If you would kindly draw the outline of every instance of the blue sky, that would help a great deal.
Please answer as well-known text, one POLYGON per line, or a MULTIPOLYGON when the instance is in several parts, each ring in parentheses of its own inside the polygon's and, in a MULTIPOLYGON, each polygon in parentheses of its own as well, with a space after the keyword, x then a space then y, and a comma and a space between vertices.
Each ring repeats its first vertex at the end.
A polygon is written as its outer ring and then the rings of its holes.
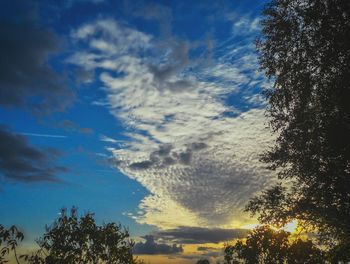
POLYGON ((218 1, 143 1, 71 0, 67 1, 2 1, 0 11, 1 32, 4 44, 0 45, 2 56, 0 80, 0 138, 3 150, 0 154, 0 218, 3 225, 15 224, 24 229, 29 242, 44 232, 44 225, 52 223, 61 207, 77 206, 81 212, 94 211, 98 221, 117 221, 127 226, 143 251, 141 255, 147 255, 147 248, 163 243, 186 244, 185 250, 167 253, 157 252, 163 258, 153 257, 154 264, 169 261, 188 261, 201 256, 217 259, 218 251, 192 252, 189 245, 212 243, 216 244, 235 237, 235 230, 255 224, 256 220, 243 213, 242 209, 250 197, 269 185, 274 178, 257 159, 273 138, 267 128, 264 113, 265 103, 260 91, 270 85, 259 68, 254 43, 260 29, 260 11, 265 1, 250 0, 218 1), (183 232, 209 235, 214 229, 220 234, 233 232, 232 236, 214 240, 184 241, 183 232))

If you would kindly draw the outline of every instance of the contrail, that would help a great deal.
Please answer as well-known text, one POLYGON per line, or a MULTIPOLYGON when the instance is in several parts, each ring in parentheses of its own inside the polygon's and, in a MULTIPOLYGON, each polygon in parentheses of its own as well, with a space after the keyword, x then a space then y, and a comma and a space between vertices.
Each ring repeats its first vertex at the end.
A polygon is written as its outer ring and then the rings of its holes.
POLYGON ((19 132, 21 133, 16 133, 18 134, 28 136, 42 137, 57 138, 67 138, 67 136, 61 135, 57 135, 45 134, 33 133, 29 133, 19 132))

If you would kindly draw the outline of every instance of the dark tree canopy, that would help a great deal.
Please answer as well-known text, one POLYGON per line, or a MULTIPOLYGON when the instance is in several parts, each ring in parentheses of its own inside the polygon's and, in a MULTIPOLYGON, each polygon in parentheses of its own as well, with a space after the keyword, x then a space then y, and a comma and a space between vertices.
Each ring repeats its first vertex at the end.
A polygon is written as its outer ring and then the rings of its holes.
POLYGON ((61 210, 60 216, 53 225, 46 228, 46 232, 41 239, 37 241, 40 247, 39 251, 32 255, 21 256, 29 263, 38 264, 42 263, 45 264, 96 264, 100 263, 113 264, 132 264, 137 263, 134 259, 132 253, 133 242, 129 238, 129 233, 120 226, 113 223, 109 223, 99 226, 94 221, 93 214, 90 213, 78 218, 77 210, 74 207, 68 215, 65 209, 61 210))
POLYGON ((267 114, 270 119, 270 126, 277 136, 275 144, 263 157, 263 161, 268 163, 270 168, 277 171, 280 182, 251 201, 247 207, 248 211, 260 215, 261 222, 282 226, 293 219, 297 219, 318 231, 330 243, 341 245, 350 252, 350 109, 350 0, 272 0, 263 10, 262 36, 257 43, 261 67, 274 84, 272 88, 265 91, 268 102, 267 114))
POLYGON ((22 241, 24 238, 24 236, 22 232, 18 230, 16 226, 12 226, 8 229, 7 229, 3 226, 0 223, 0 264, 8 263, 8 261, 6 257, 9 255, 11 251, 13 251, 15 259, 18 264, 18 258, 16 249, 18 245, 18 243, 22 241))
POLYGON ((277 231, 272 229, 268 226, 262 226, 252 230, 245 241, 239 240, 234 245, 225 247, 225 263, 230 264, 236 264, 240 263, 251 264, 320 264, 325 263, 325 258, 322 253, 322 251, 315 246, 311 240, 306 240, 296 239, 292 241, 290 233, 282 230, 277 231))
POLYGON ((321 250, 317 248, 311 240, 306 240, 306 241, 299 239, 296 240, 292 242, 289 246, 286 258, 288 264, 318 264, 325 263, 325 255, 321 250))
POLYGON ((244 260, 244 263, 251 264, 261 263, 272 264, 282 264, 285 259, 287 253, 288 245, 288 233, 284 231, 280 231, 276 232, 267 226, 263 226, 255 229, 248 235, 246 242, 239 240, 235 245, 226 247, 225 252, 225 258, 227 263, 232 263, 233 260, 244 260))

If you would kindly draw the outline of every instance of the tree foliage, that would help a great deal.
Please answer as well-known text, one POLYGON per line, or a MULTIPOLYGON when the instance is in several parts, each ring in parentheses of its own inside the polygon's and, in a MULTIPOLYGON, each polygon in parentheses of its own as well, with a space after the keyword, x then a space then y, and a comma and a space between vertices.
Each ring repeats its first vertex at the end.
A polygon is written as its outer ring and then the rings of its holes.
POLYGON ((235 245, 227 246, 225 249, 225 263, 230 264, 236 264, 240 263, 251 264, 321 264, 326 262, 321 250, 316 247, 311 240, 304 241, 300 239, 297 239, 290 243, 290 233, 282 230, 277 231, 272 229, 268 226, 261 226, 253 230, 247 237, 246 241, 242 240, 237 241, 235 245))
POLYGON ((135 260, 132 254, 133 242, 129 237, 129 233, 119 225, 112 223, 103 224, 102 226, 97 225, 92 213, 79 217, 76 208, 73 207, 69 215, 66 209, 62 209, 59 217, 51 226, 47 226, 45 234, 38 240, 39 250, 31 254, 18 256, 16 249, 18 245, 24 238, 23 233, 18 230, 16 226, 11 226, 8 230, 0 224, 0 264, 9 263, 8 256, 12 252, 17 263, 40 264, 97 264, 101 263, 108 264, 139 264, 144 262, 135 260))
POLYGON ((281 226, 296 218, 316 230, 330 243, 349 250, 350 240, 350 95, 350 0, 272 0, 263 10, 262 36, 257 42, 261 67, 269 78, 274 82, 273 87, 265 91, 268 102, 267 114, 270 120, 270 126, 277 135, 275 146, 264 154, 262 160, 269 164, 269 168, 277 171, 280 182, 251 201, 246 209, 254 214, 259 214, 261 222, 281 226))
POLYGON ((12 226, 8 229, 7 229, 1 225, 0 226, 0 264, 3 264, 8 262, 8 260, 6 260, 6 256, 12 251, 14 252, 14 256, 18 264, 18 258, 16 249, 18 245, 18 243, 22 241, 24 237, 23 233, 18 230, 16 226, 12 226))
POLYGON ((72 208, 69 215, 65 209, 61 209, 60 217, 55 221, 53 225, 46 227, 46 233, 37 242, 40 248, 37 252, 31 255, 24 255, 20 257, 31 264, 90 264, 96 264, 100 263, 113 264, 127 264, 136 263, 132 253, 133 242, 129 238, 129 231, 123 230, 121 226, 114 223, 109 223, 99 226, 96 223, 93 214, 89 213, 79 218, 76 208, 72 208))
POLYGON ((306 241, 299 238, 298 238, 290 244, 287 253, 286 258, 286 262, 289 264, 318 264, 327 263, 326 261, 327 257, 326 252, 321 251, 320 249, 316 247, 314 243, 310 240, 306 240, 306 241))

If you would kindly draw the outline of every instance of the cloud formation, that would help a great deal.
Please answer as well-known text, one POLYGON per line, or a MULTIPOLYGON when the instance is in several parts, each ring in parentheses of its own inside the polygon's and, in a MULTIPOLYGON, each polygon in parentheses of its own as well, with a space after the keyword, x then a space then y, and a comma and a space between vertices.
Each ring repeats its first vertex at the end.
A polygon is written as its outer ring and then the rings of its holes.
MULTIPOLYGON (((156 232, 153 234, 155 238, 160 238, 167 241, 171 241, 175 243, 186 244, 195 244, 212 243, 216 243, 228 241, 245 237, 248 234, 249 230, 245 229, 229 229, 213 228, 193 227, 183 226, 175 229, 164 230, 156 232)), ((202 248, 197 250, 205 251, 210 248, 202 248)))
POLYGON ((4 21, 0 21, 0 33, 2 37, 0 44, 0 54, 1 58, 0 65, 0 106, 9 106, 24 107, 29 109, 33 112, 39 113, 62 110, 73 101, 74 96, 71 90, 66 87, 63 81, 64 78, 49 66, 48 62, 48 58, 58 50, 60 41, 58 37, 52 32, 37 26, 31 21, 20 22, 4 21))
POLYGON ((174 244, 171 246, 167 244, 164 244, 155 242, 155 240, 153 236, 149 235, 142 237, 147 241, 143 242, 139 242, 134 245, 133 250, 134 254, 152 255, 161 254, 166 255, 182 253, 183 249, 181 245, 174 244))
POLYGON ((28 143, 25 137, 11 133, 5 126, 0 126, 0 175, 4 177, 5 179, 18 182, 30 183, 37 182, 59 182, 60 180, 56 175, 67 171, 67 167, 58 166, 52 164, 60 155, 55 149, 41 149, 33 146, 28 143))
POLYGON ((263 107, 265 102, 256 96, 257 91, 268 84, 258 69, 256 54, 250 41, 242 41, 237 45, 236 34, 224 44, 219 44, 212 50, 213 56, 211 64, 201 63, 201 60, 189 59, 192 46, 185 41, 174 44, 171 40, 155 41, 153 36, 146 34, 110 19, 102 19, 82 26, 71 35, 74 39, 85 44, 88 48, 73 55, 68 61, 86 70, 99 70, 98 78, 107 93, 106 101, 100 103, 108 106, 112 114, 129 129, 125 136, 129 138, 121 147, 110 148, 120 171, 145 186, 151 194, 143 199, 139 206, 143 213, 133 216, 138 222, 155 225, 163 229, 175 228, 181 226, 212 226, 231 227, 246 224, 248 217, 242 213, 242 209, 250 196, 263 189, 271 183, 273 177, 259 161, 259 156, 272 139, 266 127, 263 107))
POLYGON ((129 165, 129 168, 136 170, 143 170, 148 169, 152 167, 165 167, 169 165, 180 164, 190 165, 193 153, 201 150, 206 148, 208 144, 201 142, 195 142, 186 146, 185 150, 178 152, 171 150, 175 147, 171 144, 167 144, 159 145, 159 149, 151 153, 148 160, 145 160, 140 162, 136 162, 129 165))

